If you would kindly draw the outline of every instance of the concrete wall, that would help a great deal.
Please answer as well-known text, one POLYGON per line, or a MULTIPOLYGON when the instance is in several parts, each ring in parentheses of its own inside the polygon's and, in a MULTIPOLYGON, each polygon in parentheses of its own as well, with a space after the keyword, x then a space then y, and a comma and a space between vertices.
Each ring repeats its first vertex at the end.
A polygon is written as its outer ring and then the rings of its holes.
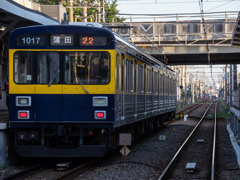
POLYGON ((18 3, 23 6, 27 7, 27 8, 40 11, 40 5, 36 3, 31 2, 33 1, 27 0, 12 0, 18 3))
POLYGON ((41 12, 47 15, 56 19, 61 22, 64 18, 64 13, 66 13, 66 9, 61 5, 41 5, 41 12))

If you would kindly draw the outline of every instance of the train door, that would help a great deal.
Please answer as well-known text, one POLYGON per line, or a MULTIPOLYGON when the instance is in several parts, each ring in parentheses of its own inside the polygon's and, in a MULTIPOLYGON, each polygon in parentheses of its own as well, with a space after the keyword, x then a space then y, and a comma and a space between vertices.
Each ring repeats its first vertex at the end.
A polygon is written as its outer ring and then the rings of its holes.
POLYGON ((35 103, 34 101, 35 107, 35 112, 34 117, 38 122, 43 121, 60 121, 61 117, 62 107, 62 85, 58 84, 60 80, 60 57, 61 57, 59 52, 39 52, 37 55, 37 81, 36 90, 35 103))
POLYGON ((138 72, 137 74, 138 66, 136 59, 135 61, 135 65, 134 68, 135 66, 134 71, 134 82, 133 80, 134 86, 134 117, 137 117, 137 87, 138 77, 137 76, 138 72))
POLYGON ((144 65, 144 115, 146 115, 147 111, 147 67, 148 66, 144 65))
POLYGON ((157 71, 153 69, 153 74, 152 79, 153 79, 152 83, 153 81, 152 86, 152 92, 153 90, 152 95, 152 109, 154 112, 158 110, 159 109, 158 100, 158 71, 157 71))
MULTIPOLYGON (((125 65, 126 73, 126 77, 125 75, 126 80, 125 85, 126 83, 126 91, 124 103, 126 104, 124 104, 125 110, 124 108, 125 117, 133 117, 135 112, 135 104, 134 87, 134 81, 133 83, 134 77, 134 66, 133 61, 129 58, 127 58, 126 61, 126 67, 125 65)), ((132 119, 128 119, 128 121, 132 121, 134 119, 130 118, 132 119)))
POLYGON ((147 77, 146 86, 147 90, 146 103, 146 109, 147 113, 151 112, 152 110, 152 70, 151 68, 147 68, 147 77))
POLYGON ((163 74, 160 73, 159 84, 159 97, 160 95, 159 104, 160 110, 162 111, 164 103, 164 85, 163 81, 164 83, 163 78, 163 74))
POLYGON ((137 71, 137 84, 136 82, 137 88, 137 94, 138 92, 137 99, 137 114, 142 115, 143 115, 145 111, 146 113, 145 108, 145 94, 144 90, 145 86, 144 84, 145 80, 144 73, 145 72, 144 69, 144 65, 139 63, 137 66, 138 66, 137 71))
POLYGON ((163 102, 164 112, 166 109, 166 93, 167 85, 166 87, 167 82, 166 84, 166 77, 164 73, 163 76, 163 102))
POLYGON ((116 101, 115 105, 117 110, 116 118, 118 123, 120 119, 121 121, 121 61, 120 63, 121 54, 119 53, 117 53, 116 60, 117 61, 116 64, 116 90, 117 94, 116 97, 116 101))
POLYGON ((121 120, 124 120, 125 113, 124 112, 125 94, 125 55, 122 55, 121 60, 121 94, 122 92, 121 99, 121 120))
POLYGON ((164 103, 165 108, 166 112, 169 105, 169 78, 167 74, 166 76, 164 76, 165 81, 164 82, 165 94, 164 99, 164 103))

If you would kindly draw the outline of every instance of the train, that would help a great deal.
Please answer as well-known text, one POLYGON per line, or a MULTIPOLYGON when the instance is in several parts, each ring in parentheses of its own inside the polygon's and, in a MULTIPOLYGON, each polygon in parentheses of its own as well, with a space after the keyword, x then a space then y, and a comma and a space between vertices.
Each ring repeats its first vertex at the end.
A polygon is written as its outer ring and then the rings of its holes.
POLYGON ((147 53, 112 30, 97 23, 78 23, 74 24, 46 25, 23 27, 11 32, 9 43, 9 128, 14 141, 13 148, 20 157, 100 157, 119 146, 123 134, 131 135, 129 141, 134 141, 138 136, 163 124, 175 116, 176 106, 176 73, 167 65, 147 53))

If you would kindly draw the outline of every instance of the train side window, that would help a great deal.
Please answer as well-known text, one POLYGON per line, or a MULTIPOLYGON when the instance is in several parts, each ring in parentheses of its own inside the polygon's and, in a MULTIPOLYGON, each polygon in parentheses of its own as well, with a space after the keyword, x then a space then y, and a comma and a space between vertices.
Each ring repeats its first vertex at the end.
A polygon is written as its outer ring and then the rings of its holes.
POLYGON ((127 92, 132 93, 133 91, 133 63, 132 61, 127 59, 126 68, 126 74, 127 72, 126 77, 127 77, 126 82, 126 88, 127 92))
POLYGON ((169 93, 167 92, 168 90, 168 79, 165 75, 164 78, 164 93, 165 95, 169 93))
POLYGON ((173 94, 172 93, 172 80, 173 79, 169 78, 169 95, 173 94))
POLYGON ((147 83, 146 81, 147 85, 147 92, 151 94, 152 88, 151 89, 152 85, 152 70, 148 69, 147 70, 147 83))
POLYGON ((163 76, 164 75, 160 74, 159 86, 160 94, 163 94, 163 76))
POLYGON ((43 84, 50 83, 50 81, 52 81, 51 84, 57 84, 59 81, 60 76, 58 75, 60 74, 59 69, 59 53, 55 52, 39 52, 37 56, 37 79, 38 83, 43 84))
POLYGON ((32 68, 33 53, 31 52, 16 52, 14 55, 14 80, 15 82, 20 84, 23 83, 31 83, 32 81, 32 74, 33 66, 32 68))
POLYGON ((166 82, 165 89, 165 94, 168 95, 169 93, 169 77, 165 77, 165 81, 166 79, 165 84, 166 82))
POLYGON ((175 96, 176 94, 176 80, 174 80, 173 84, 174 82, 173 87, 173 92, 175 96))
POLYGON ((154 71, 154 76, 153 79, 154 77, 153 83, 154 81, 153 86, 153 92, 154 94, 158 94, 158 73, 154 71))
POLYGON ((143 81, 144 80, 143 73, 143 66, 142 65, 138 65, 138 93, 140 94, 144 93, 143 89, 144 91, 143 87, 144 88, 143 84, 144 86, 143 81))

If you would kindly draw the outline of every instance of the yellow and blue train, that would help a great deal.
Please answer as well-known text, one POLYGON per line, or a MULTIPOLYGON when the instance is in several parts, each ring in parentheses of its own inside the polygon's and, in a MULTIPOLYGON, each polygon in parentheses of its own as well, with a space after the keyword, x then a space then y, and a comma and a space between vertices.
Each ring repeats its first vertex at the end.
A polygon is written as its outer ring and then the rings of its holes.
POLYGON ((139 48, 112 31, 97 24, 92 23, 88 25, 61 25, 35 26, 16 29, 11 33, 9 53, 9 126, 14 138, 14 148, 21 157, 98 157, 117 147, 119 143, 119 133, 131 133, 132 141, 139 135, 160 125, 174 117, 176 108, 176 75, 174 71, 158 60, 147 54, 139 48))

